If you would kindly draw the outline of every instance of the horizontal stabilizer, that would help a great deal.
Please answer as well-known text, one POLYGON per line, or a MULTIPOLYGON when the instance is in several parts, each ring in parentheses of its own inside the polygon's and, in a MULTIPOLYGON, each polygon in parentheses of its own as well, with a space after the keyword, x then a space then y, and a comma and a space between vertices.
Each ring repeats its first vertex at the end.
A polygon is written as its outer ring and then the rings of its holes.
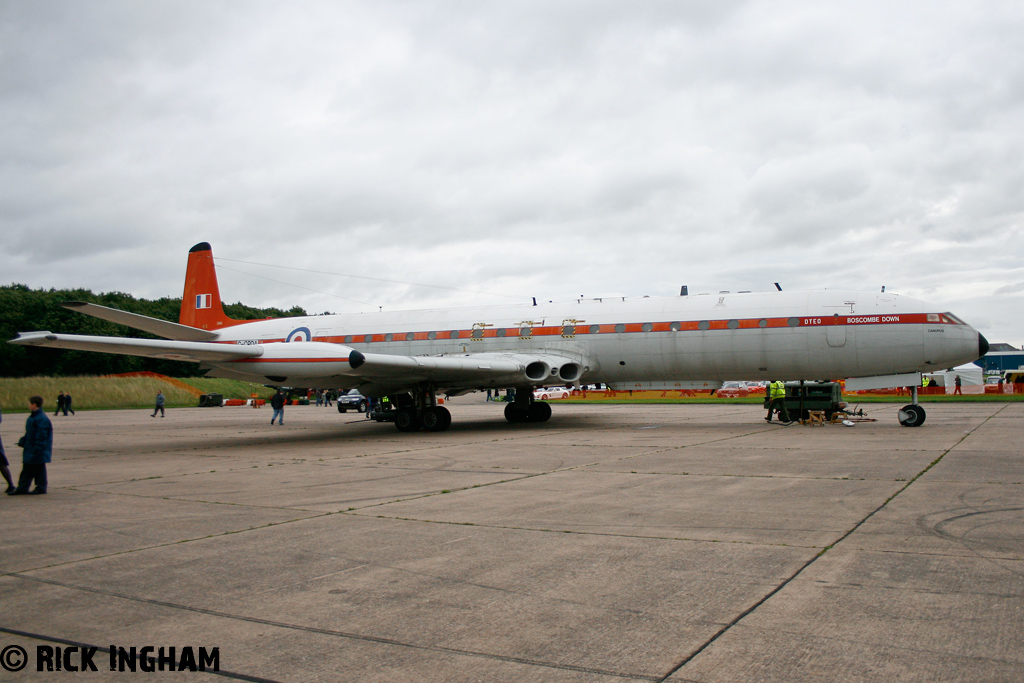
POLYGON ((85 302, 66 302, 61 305, 67 309, 150 333, 168 339, 186 341, 208 341, 218 338, 216 333, 142 315, 85 302))
POLYGON ((263 348, 257 345, 216 344, 207 342, 198 342, 167 340, 154 340, 82 335, 53 334, 47 331, 22 333, 8 343, 17 345, 82 350, 174 360, 222 362, 257 357, 263 354, 263 348))

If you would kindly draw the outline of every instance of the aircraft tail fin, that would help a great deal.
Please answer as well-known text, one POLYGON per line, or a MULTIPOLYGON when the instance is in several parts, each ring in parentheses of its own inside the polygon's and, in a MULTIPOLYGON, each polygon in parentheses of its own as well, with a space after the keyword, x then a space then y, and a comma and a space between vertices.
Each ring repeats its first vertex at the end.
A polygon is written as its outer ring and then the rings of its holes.
POLYGON ((238 324, 242 322, 228 317, 223 310, 221 301, 211 245, 205 241, 192 247, 189 254, 183 295, 179 319, 180 324, 211 331, 238 324))

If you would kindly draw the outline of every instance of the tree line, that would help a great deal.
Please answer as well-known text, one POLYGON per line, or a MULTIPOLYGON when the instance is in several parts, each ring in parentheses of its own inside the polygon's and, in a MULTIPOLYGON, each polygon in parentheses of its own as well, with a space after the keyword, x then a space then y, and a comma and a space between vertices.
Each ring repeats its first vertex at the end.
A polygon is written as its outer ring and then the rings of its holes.
MULTIPOLYGON (((198 376, 204 374, 197 363, 144 358, 92 352, 20 346, 4 343, 22 332, 44 330, 56 333, 158 339, 154 335, 65 309, 60 304, 73 301, 88 302, 174 322, 179 318, 181 298, 137 299, 129 294, 115 292, 96 294, 84 289, 31 289, 19 283, 0 287, 0 377, 100 375, 147 371, 178 377, 198 376)), ((275 308, 255 308, 239 303, 224 305, 225 314, 236 319, 261 319, 269 317, 291 317, 308 315, 301 307, 296 306, 286 311, 275 308)))

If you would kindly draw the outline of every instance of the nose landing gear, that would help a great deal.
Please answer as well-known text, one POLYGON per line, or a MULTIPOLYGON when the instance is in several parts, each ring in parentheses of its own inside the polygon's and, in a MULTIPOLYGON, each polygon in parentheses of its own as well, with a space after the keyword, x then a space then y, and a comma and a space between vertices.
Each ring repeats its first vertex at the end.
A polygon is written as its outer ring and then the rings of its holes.
POLYGON ((908 427, 917 427, 924 423, 926 416, 923 406, 911 404, 901 408, 898 414, 899 423, 903 426, 908 427))
POLYGON ((918 404, 918 395, 917 386, 911 388, 912 400, 912 404, 902 407, 898 414, 898 420, 901 425, 907 427, 917 427, 924 423, 926 416, 924 408, 918 404))

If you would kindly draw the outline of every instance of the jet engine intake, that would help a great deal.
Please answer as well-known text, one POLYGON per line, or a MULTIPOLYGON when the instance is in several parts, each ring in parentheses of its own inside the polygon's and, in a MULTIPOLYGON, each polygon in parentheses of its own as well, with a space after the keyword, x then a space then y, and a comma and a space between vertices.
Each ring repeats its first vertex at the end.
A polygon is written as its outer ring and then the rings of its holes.
POLYGON ((578 362, 569 360, 564 357, 556 356, 541 356, 529 359, 525 366, 524 374, 530 382, 541 384, 559 384, 577 381, 582 374, 582 365, 578 362))
POLYGON ((566 382, 573 382, 578 380, 582 373, 582 368, 578 363, 570 362, 571 363, 566 363, 559 367, 558 372, 559 376, 566 382))

